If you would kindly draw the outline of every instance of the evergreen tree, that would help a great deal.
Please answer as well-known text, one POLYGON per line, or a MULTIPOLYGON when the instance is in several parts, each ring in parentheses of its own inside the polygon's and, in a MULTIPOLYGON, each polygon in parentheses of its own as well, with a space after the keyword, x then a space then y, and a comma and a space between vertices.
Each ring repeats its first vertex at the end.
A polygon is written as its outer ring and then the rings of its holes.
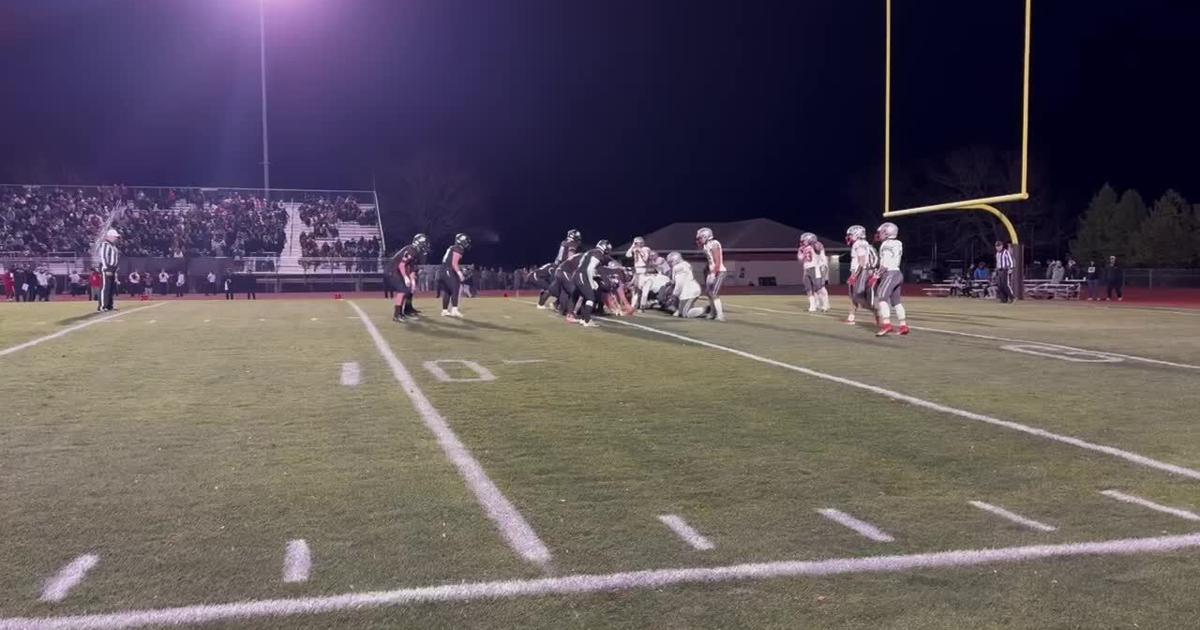
POLYGON ((1108 246, 1107 255, 1116 255, 1120 261, 1129 261, 1134 258, 1134 240, 1147 216, 1147 207, 1141 195, 1135 190, 1129 189, 1121 195, 1113 214, 1111 222, 1107 225, 1105 235, 1108 246))
MULTIPOLYGON (((1100 260, 1114 251, 1112 239, 1113 227, 1118 223, 1117 216, 1118 196, 1112 186, 1106 183, 1092 199, 1087 209, 1080 218, 1079 226, 1076 238, 1071 241, 1070 248, 1072 255, 1078 260, 1100 260)), ((1130 238, 1128 233, 1126 239, 1130 238)))
POLYGON ((1140 227, 1133 241, 1133 250, 1132 261, 1138 264, 1155 267, 1176 267, 1189 266, 1196 258, 1196 247, 1195 242, 1196 220, 1190 205, 1180 194, 1173 190, 1168 190, 1154 205, 1153 209, 1140 227))

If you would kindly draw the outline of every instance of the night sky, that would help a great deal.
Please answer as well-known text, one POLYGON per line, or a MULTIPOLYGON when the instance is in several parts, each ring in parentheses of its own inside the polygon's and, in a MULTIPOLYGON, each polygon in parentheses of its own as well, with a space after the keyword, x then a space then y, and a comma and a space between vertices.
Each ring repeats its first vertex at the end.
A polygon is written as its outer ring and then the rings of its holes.
MULTIPOLYGON (((529 263, 548 257, 566 227, 580 227, 587 237, 620 241, 676 220, 719 221, 765 216, 836 237, 867 200, 877 205, 882 146, 883 1, 734 2, 618 0, 267 0, 267 26, 272 182, 274 188, 370 188, 376 175, 386 224, 392 173, 417 156, 434 155, 474 174, 485 194, 487 213, 463 229, 498 233, 500 243, 480 253, 494 261, 529 263)), ((8 182, 260 186, 258 4, 256 0, 5 0, 0 5, 0 177, 8 182)), ((1059 199, 1079 210, 1105 180, 1155 198, 1168 186, 1200 198, 1200 86, 1200 11, 1194 2, 1034 0, 1033 160, 1059 199)), ((970 144, 1017 148, 1022 0, 898 0, 896 7, 896 158, 899 167, 970 144)))

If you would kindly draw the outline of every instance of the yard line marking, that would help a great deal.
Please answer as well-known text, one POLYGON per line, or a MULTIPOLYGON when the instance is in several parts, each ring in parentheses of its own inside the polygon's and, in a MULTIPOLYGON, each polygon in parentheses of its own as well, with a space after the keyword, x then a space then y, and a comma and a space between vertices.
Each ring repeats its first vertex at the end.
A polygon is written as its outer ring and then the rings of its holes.
POLYGON ((1048 525, 1022 516, 998 506, 993 505, 985 502, 973 500, 969 502, 972 506, 991 513, 1031 529, 1046 532, 1052 532, 1058 530, 1055 526, 1048 525))
MULTIPOLYGON (((1054 343, 1004 337, 914 325, 909 324, 911 329, 920 331, 1005 342, 1023 344, 1035 344, 1073 351, 1103 355, 1152 364, 1161 365, 1185 369, 1200 370, 1200 365, 1180 363, 1127 354, 1083 348, 1054 343)), ((798 312, 785 311, 747 305, 739 303, 732 305, 736 308, 745 308, 786 315, 802 315, 798 312)))
POLYGON ((6 356, 37 345, 47 341, 55 339, 97 323, 113 320, 119 317, 140 311, 166 305, 164 302, 132 309, 127 311, 122 311, 89 319, 83 322, 53 333, 1 350, 0 356, 6 356))
POLYGON ((1113 363, 1124 362, 1122 358, 1104 353, 1072 351, 1049 345, 1039 344, 1009 344, 1001 346, 1001 349, 1031 355, 1058 359, 1072 362, 1091 363, 1113 363))
POLYGON ((817 510, 820 514, 831 520, 848 528, 871 540, 878 542, 893 542, 895 538, 871 524, 856 518, 842 511, 830 508, 817 510))
POLYGON ((483 508, 487 516, 495 522, 506 541, 525 560, 542 566, 551 559, 551 553, 522 515, 488 476, 480 464, 453 431, 446 420, 430 402, 364 311, 354 301, 346 301, 356 312, 379 352, 392 369, 393 374, 422 418, 425 425, 436 437, 445 454, 457 469, 483 508))
POLYGON ((301 539, 296 539, 288 542, 286 549, 282 580, 286 583, 296 583, 308 581, 311 568, 311 556, 309 548, 305 540, 301 539))
POLYGON ((1101 494, 1120 501, 1145 507, 1150 509, 1169 514, 1191 521, 1200 521, 1200 515, 1185 509, 1172 507, 1159 504, 1140 497, 1131 495, 1114 490, 1101 491, 1101 494))
POLYGON ((154 324, 158 321, 156 319, 155 319, 148 320, 147 324, 154 324))
POLYGON ((539 363, 543 363, 548 361, 545 359, 532 359, 514 360, 506 359, 501 361, 503 364, 514 365, 532 364, 539 363))
POLYGON ((73 588, 83 581, 88 571, 98 563, 99 557, 93 554, 85 554, 75 559, 64 567, 51 579, 46 582, 40 600, 46 602, 61 602, 73 588))
POLYGON ((452 359, 441 359, 432 361, 425 361, 422 366, 433 375, 438 380, 442 382, 488 382, 497 380, 495 375, 487 369, 473 361, 452 359), (440 365, 445 363, 459 364, 469 369, 475 373, 477 377, 471 378, 459 378, 451 377, 440 365))
POLYGON ((658 519, 694 549, 703 551, 715 548, 713 543, 689 525, 684 519, 677 515, 671 514, 657 516, 658 519))
POLYGON ((701 346, 723 351, 745 358, 810 376, 864 390, 904 403, 1012 430, 1122 459, 1143 466, 1200 481, 1200 471, 1158 460, 1118 448, 1091 442, 1082 439, 1011 421, 948 406, 866 383, 798 366, 718 344, 655 328, 614 318, 613 323, 640 329, 701 346))
POLYGON ((314 317, 310 318, 310 321, 318 321, 319 318, 317 317, 314 317))
POLYGON ((360 365, 356 362, 344 362, 341 367, 341 385, 353 387, 359 385, 360 381, 360 365))
POLYGON ((102 630, 148 626, 170 626, 300 615, 434 603, 481 601, 636 590, 655 590, 678 585, 867 573, 895 573, 904 571, 968 567, 1057 558, 1101 557, 1173 552, 1200 548, 1200 532, 1195 534, 1076 543, 1042 545, 804 561, 793 560, 707 567, 657 569, 605 574, 580 574, 558 577, 449 584, 370 592, 356 592, 319 597, 287 598, 73 616, 0 618, 0 630, 102 630))
POLYGON ((206 319, 202 321, 205 323, 210 323, 211 321, 211 319, 206 319))

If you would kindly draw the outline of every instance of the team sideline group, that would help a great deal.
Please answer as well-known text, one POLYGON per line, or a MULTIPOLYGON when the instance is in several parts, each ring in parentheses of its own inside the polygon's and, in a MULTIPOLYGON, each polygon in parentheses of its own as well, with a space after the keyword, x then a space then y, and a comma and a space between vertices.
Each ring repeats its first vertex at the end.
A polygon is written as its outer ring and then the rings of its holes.
MULTIPOLYGON (((722 247, 711 229, 704 226, 696 232, 696 244, 705 254, 704 286, 699 285, 691 265, 676 251, 663 257, 650 248, 643 237, 636 237, 623 257, 633 262, 630 269, 617 260, 609 240, 600 240, 592 248, 584 249, 581 231, 569 229, 553 261, 538 267, 533 278, 540 291, 538 309, 549 310, 548 301, 554 297, 556 311, 568 322, 594 328, 594 316, 601 313, 623 316, 655 307, 680 318, 703 318, 726 321, 720 291, 727 273, 722 247), (698 302, 702 296, 708 303, 702 307, 698 302)), ((903 275, 900 268, 903 251, 896 224, 885 222, 875 232, 876 249, 861 224, 848 227, 845 241, 851 246, 848 288, 851 306, 845 323, 854 324, 860 308, 873 312, 878 329, 876 335, 909 334, 902 297, 903 275)), ((419 233, 394 255, 387 270, 395 290, 393 321, 403 323, 421 316, 413 303, 418 270, 430 254, 431 244, 427 236, 419 233)), ((442 316, 462 318, 459 306, 460 289, 467 276, 461 260, 472 245, 469 235, 459 232, 444 253, 436 276, 442 316)), ((830 309, 828 291, 828 260, 823 246, 813 233, 803 233, 796 257, 803 267, 810 312, 826 312, 830 309)))

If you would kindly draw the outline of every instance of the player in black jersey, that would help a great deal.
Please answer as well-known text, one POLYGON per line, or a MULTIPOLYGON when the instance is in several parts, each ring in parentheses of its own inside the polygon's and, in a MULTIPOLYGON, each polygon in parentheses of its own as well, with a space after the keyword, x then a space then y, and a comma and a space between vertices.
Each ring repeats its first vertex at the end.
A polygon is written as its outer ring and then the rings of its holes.
POLYGON ((413 306, 413 294, 417 284, 417 275, 418 267, 424 260, 428 252, 429 246, 428 238, 423 234, 416 234, 411 243, 400 250, 393 257, 388 272, 392 285, 396 288, 393 321, 404 322, 406 317, 419 318, 419 312, 413 306))
POLYGON ((462 257, 467 249, 471 247, 471 238, 462 232, 455 236, 454 244, 447 248, 442 260, 442 266, 438 276, 439 291, 442 295, 442 316, 463 317, 458 307, 461 284, 465 279, 464 273, 460 266, 462 257))
POLYGON ((577 252, 569 256, 556 267, 553 281, 548 290, 549 294, 557 296, 557 308, 559 315, 573 318, 575 307, 576 286, 574 280, 574 275, 584 254, 577 252))
POLYGON ((576 290, 584 300, 579 321, 584 327, 593 327, 597 325, 592 319, 592 314, 597 303, 598 277, 600 269, 606 266, 612 259, 611 254, 612 248, 610 243, 606 240, 600 240, 596 246, 583 254, 573 278, 576 290))

